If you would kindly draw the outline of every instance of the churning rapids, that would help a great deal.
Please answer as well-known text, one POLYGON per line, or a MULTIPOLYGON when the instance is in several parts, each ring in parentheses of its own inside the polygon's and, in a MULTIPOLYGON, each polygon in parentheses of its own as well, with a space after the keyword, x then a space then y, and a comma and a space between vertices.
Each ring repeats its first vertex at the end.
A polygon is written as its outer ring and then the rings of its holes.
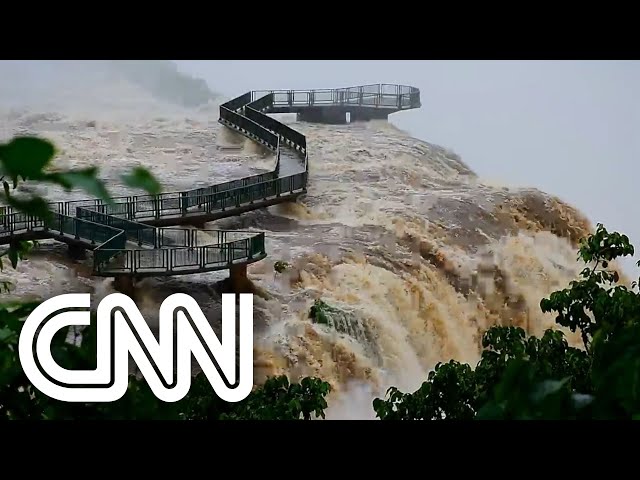
MULTIPOLYGON (((592 228, 579 212, 538 190, 516 189, 484 183, 454 153, 410 136, 384 121, 336 126, 296 123, 294 128, 307 135, 310 154, 310 191, 295 204, 281 205, 208 224, 207 228, 260 230, 266 232, 268 259, 249 266, 249 277, 261 294, 255 298, 255 370, 257 382, 272 374, 315 375, 331 382, 335 390, 329 402, 328 418, 374 418, 371 400, 393 385, 408 391, 417 388, 437 362, 452 359, 474 363, 479 359, 481 334, 492 324, 516 324, 536 335, 554 324, 552 316, 540 313, 539 299, 564 286, 582 269, 576 261, 576 241, 592 228), (340 310, 332 325, 314 324, 308 313, 316 298, 340 310), (280 275, 274 272, 275 261, 288 261, 293 267, 280 275)), ((1 135, 4 141, 16 134, 37 134, 53 140, 60 151, 54 165, 61 167, 99 166, 114 195, 138 194, 118 186, 122 170, 140 164, 149 168, 161 181, 165 191, 189 189, 272 169, 275 160, 251 142, 219 125, 216 99, 196 109, 176 106, 112 71, 102 72, 82 70, 82 82, 67 75, 52 86, 43 82, 27 99, 17 86, 17 76, 4 80, 0 97, 1 135)), ((111 280, 90 278, 90 261, 69 261, 65 245, 46 242, 14 271, 6 268, 4 274, 18 286, 15 295, 46 298, 63 293, 93 292, 93 304, 112 291, 111 280)), ((158 304, 172 292, 185 292, 195 296, 212 322, 219 321, 220 296, 214 287, 227 272, 148 280, 139 283, 139 306, 149 320, 156 322, 158 304)), ((41 189, 52 200, 91 197, 83 193, 41 189)))

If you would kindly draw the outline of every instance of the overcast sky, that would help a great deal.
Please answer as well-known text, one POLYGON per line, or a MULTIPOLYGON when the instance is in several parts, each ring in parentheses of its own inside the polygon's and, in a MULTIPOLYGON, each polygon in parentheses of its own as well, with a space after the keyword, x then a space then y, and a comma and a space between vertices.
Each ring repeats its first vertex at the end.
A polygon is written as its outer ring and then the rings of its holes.
POLYGON ((594 222, 627 233, 640 251, 640 223, 635 204, 640 152, 640 62, 636 61, 190 61, 182 60, 177 62, 183 70, 204 77, 214 90, 227 95, 240 94, 252 89, 287 89, 330 88, 373 83, 400 83, 418 87, 421 91, 422 109, 394 114, 389 118, 393 123, 420 139, 447 147, 461 155, 464 161, 483 178, 510 184, 532 186, 556 195, 579 208, 594 222))

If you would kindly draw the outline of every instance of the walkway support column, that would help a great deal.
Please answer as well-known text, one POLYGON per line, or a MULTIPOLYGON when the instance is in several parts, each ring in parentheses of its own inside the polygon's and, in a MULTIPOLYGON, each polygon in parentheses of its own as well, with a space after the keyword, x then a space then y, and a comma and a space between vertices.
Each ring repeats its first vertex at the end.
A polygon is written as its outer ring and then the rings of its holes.
POLYGON ((240 293, 249 293, 253 290, 250 282, 247 276, 247 264, 242 264, 238 265, 231 265, 230 270, 229 284, 233 293, 239 294, 240 293))
POLYGON ((68 247, 68 254, 71 259, 76 260, 82 260, 86 258, 86 251, 84 247, 77 245, 73 245, 69 244, 68 247))
POLYGON ((132 276, 126 276, 122 275, 124 276, 119 276, 115 277, 113 285, 116 290, 132 298, 134 297, 135 287, 134 280, 132 276))
POLYGON ((194 220, 190 222, 190 223, 193 227, 200 230, 204 230, 206 227, 206 221, 194 220))
POLYGON ((349 110, 344 107, 337 107, 328 106, 324 107, 311 107, 302 111, 297 114, 297 119, 304 122, 326 124, 346 124, 346 114, 349 110))
POLYGON ((365 121, 378 120, 388 120, 389 110, 385 109, 354 109, 351 113, 351 122, 365 121))

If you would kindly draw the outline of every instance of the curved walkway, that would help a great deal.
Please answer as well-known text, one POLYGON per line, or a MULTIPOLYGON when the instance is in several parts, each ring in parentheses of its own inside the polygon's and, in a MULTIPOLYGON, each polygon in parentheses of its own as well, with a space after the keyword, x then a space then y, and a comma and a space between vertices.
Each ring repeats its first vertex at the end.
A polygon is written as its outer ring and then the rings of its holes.
POLYGON ((394 112, 420 107, 420 92, 415 87, 377 84, 330 90, 312 90, 252 91, 231 100, 220 106, 219 122, 259 143, 276 154, 276 165, 274 171, 193 190, 155 195, 117 197, 111 205, 97 199, 52 203, 53 219, 47 222, 7 209, 0 216, 0 244, 8 244, 18 240, 52 238, 76 248, 93 250, 93 275, 108 277, 129 276, 134 277, 187 274, 226 269, 255 262, 266 257, 264 232, 253 232, 167 228, 172 225, 199 224, 292 200, 306 192, 308 179, 308 154, 306 136, 266 114, 271 113, 297 113, 300 120, 325 123, 346 123, 348 117, 353 121, 383 118, 394 112))

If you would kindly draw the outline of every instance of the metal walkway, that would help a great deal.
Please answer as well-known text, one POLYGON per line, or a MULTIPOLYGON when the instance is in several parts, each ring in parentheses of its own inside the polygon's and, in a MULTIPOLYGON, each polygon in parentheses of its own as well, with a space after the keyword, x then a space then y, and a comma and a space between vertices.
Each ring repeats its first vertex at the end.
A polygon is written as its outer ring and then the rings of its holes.
POLYGON ((0 245, 20 240, 52 238, 73 246, 93 251, 93 275, 107 277, 129 276, 135 277, 188 274, 227 269, 235 265, 249 264, 266 257, 264 233, 231 231, 166 228, 171 226, 206 222, 289 201, 306 192, 308 179, 308 152, 305 135, 267 115, 271 113, 297 113, 301 119, 342 124, 348 111, 353 119, 386 118, 389 113, 420 107, 420 91, 414 87, 378 84, 330 90, 312 90, 252 91, 231 100, 220 106, 219 122, 261 144, 276 154, 277 161, 274 171, 193 190, 155 195, 117 197, 111 205, 97 199, 51 203, 52 220, 46 222, 6 208, 0 216, 0 245))

